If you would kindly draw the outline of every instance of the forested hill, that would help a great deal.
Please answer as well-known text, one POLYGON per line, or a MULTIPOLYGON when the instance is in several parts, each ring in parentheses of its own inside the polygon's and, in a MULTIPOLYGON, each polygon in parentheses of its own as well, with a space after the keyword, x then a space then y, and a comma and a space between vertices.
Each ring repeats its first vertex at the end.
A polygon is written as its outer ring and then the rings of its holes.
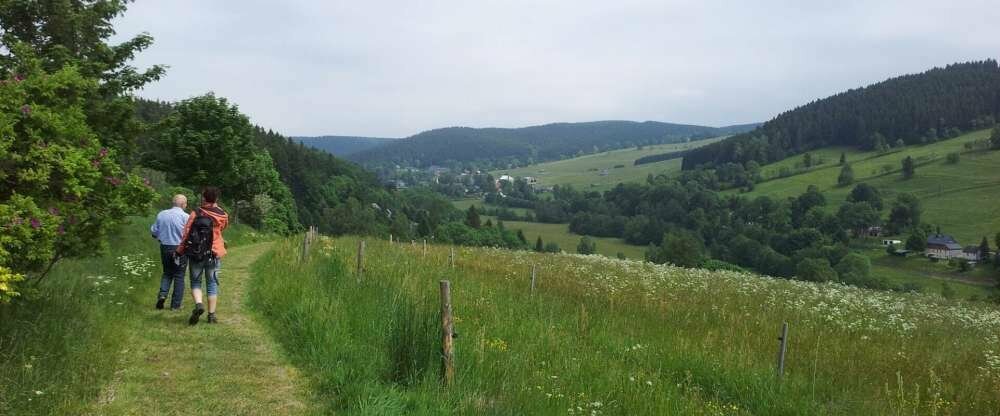
POLYGON ((389 143, 398 139, 388 138, 365 137, 349 136, 316 136, 314 137, 292 137, 292 139, 311 147, 325 151, 336 156, 345 157, 376 147, 389 143))
POLYGON ((453 127, 431 130, 353 155, 350 159, 369 165, 389 163, 420 167, 446 164, 450 162, 480 162, 486 167, 524 164, 557 159, 578 154, 609 150, 643 144, 653 144, 677 142, 686 139, 700 139, 749 130, 753 125, 718 128, 704 126, 656 122, 608 121, 577 123, 558 123, 519 128, 483 128, 453 127))
POLYGON ((815 101, 781 114, 754 130, 690 152, 684 158, 683 169, 691 169, 701 166, 715 166, 731 162, 744 163, 751 161, 764 164, 813 149, 833 145, 855 146, 864 149, 886 148, 899 144, 925 143, 956 136, 962 131, 970 131, 992 124, 1000 115, 1000 71, 996 60, 955 64, 917 74, 905 75, 815 101))

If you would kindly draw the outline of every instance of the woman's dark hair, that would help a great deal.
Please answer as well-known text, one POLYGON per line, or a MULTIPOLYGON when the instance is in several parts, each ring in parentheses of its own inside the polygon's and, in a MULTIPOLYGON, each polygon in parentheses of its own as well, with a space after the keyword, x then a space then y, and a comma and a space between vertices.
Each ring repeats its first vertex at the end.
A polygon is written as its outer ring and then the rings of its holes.
POLYGON ((211 186, 203 188, 202 195, 203 202, 208 203, 217 203, 220 192, 219 188, 211 186))

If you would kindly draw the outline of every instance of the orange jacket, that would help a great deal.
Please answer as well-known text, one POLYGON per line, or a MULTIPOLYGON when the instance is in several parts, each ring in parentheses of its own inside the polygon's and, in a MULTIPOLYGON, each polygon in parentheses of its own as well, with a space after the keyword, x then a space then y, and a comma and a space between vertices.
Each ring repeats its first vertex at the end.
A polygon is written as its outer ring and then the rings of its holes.
MULTIPOLYGON (((226 250, 222 232, 228 225, 228 216, 224 210, 215 205, 203 205, 197 210, 203 210, 204 214, 213 218, 215 225, 213 229, 213 241, 212 250, 215 256, 220 259, 226 255, 226 250)), ((184 228, 182 240, 182 244, 178 246, 177 253, 182 256, 184 249, 184 244, 187 240, 191 227, 197 216, 198 212, 196 210, 190 214, 189 219, 184 228)))

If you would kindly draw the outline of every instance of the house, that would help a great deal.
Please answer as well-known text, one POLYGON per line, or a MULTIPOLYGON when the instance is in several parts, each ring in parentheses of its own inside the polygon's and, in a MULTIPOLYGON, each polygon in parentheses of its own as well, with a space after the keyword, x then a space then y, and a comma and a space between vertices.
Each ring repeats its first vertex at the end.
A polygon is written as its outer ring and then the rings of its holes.
POLYGON ((538 181, 536 177, 529 176, 527 176, 523 179, 530 185, 537 184, 538 181))
POLYGON ((601 170, 600 171, 599 176, 608 176, 609 174, 609 170, 607 169, 603 169, 601 170))
POLYGON ((883 239, 881 244, 886 247, 891 246, 898 246, 902 244, 902 240, 887 239, 883 239))
POLYGON ((871 226, 866 229, 865 232, 869 237, 878 237, 882 235, 883 230, 881 226, 871 226))
POLYGON ((979 246, 971 245, 973 246, 967 246, 963 248, 961 253, 958 258, 967 260, 971 263, 978 263, 981 259, 979 246))
POLYGON ((935 234, 928 237, 927 242, 927 247, 925 253, 928 257, 940 259, 944 259, 959 258, 963 257, 963 248, 951 235, 935 234))

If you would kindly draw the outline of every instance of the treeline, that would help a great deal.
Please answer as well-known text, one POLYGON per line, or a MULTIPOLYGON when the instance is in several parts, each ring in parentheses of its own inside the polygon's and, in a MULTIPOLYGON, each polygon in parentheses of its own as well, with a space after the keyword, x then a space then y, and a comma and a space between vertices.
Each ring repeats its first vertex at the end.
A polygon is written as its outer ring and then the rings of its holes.
POLYGON ((836 145, 852 146, 864 149, 879 149, 895 145, 928 143, 944 138, 957 136, 960 132, 990 127, 1000 116, 1000 71, 996 60, 990 60, 955 64, 921 73, 897 77, 865 87, 851 90, 785 112, 752 131, 692 150, 684 156, 683 169, 690 170, 699 167, 712 167, 730 163, 745 165, 752 161, 762 165, 813 149, 836 145))
POLYGON ((538 220, 561 220, 569 222, 570 231, 583 235, 622 238, 631 244, 648 246, 646 259, 657 262, 668 262, 684 266, 723 269, 747 268, 770 275, 820 281, 833 280, 873 288, 895 288, 892 284, 870 273, 870 265, 866 257, 851 252, 847 246, 851 239, 865 236, 874 227, 883 227, 891 233, 904 235, 915 244, 925 239, 929 230, 921 222, 921 209, 916 197, 903 193, 892 201, 884 201, 877 190, 865 184, 857 185, 845 201, 830 201, 813 186, 797 197, 779 200, 764 196, 751 199, 737 195, 720 195, 694 177, 670 178, 660 176, 642 184, 621 184, 606 192, 582 192, 566 186, 555 186, 552 199, 537 199, 534 212, 538 220), (837 204, 838 208, 831 213, 827 204, 837 204))
POLYGON ((481 169, 504 168, 633 146, 680 142, 688 138, 695 140, 749 130, 753 125, 732 126, 723 128, 655 122, 600 121, 581 123, 558 123, 520 128, 483 128, 451 127, 432 130, 354 154, 350 158, 373 168, 381 166, 396 166, 427 167, 432 165, 455 166, 470 163, 481 169))
POLYGON ((682 151, 668 152, 666 153, 646 156, 639 158, 634 161, 634 165, 636 166, 644 164, 652 163, 680 158, 687 154, 688 150, 684 150, 682 151))

